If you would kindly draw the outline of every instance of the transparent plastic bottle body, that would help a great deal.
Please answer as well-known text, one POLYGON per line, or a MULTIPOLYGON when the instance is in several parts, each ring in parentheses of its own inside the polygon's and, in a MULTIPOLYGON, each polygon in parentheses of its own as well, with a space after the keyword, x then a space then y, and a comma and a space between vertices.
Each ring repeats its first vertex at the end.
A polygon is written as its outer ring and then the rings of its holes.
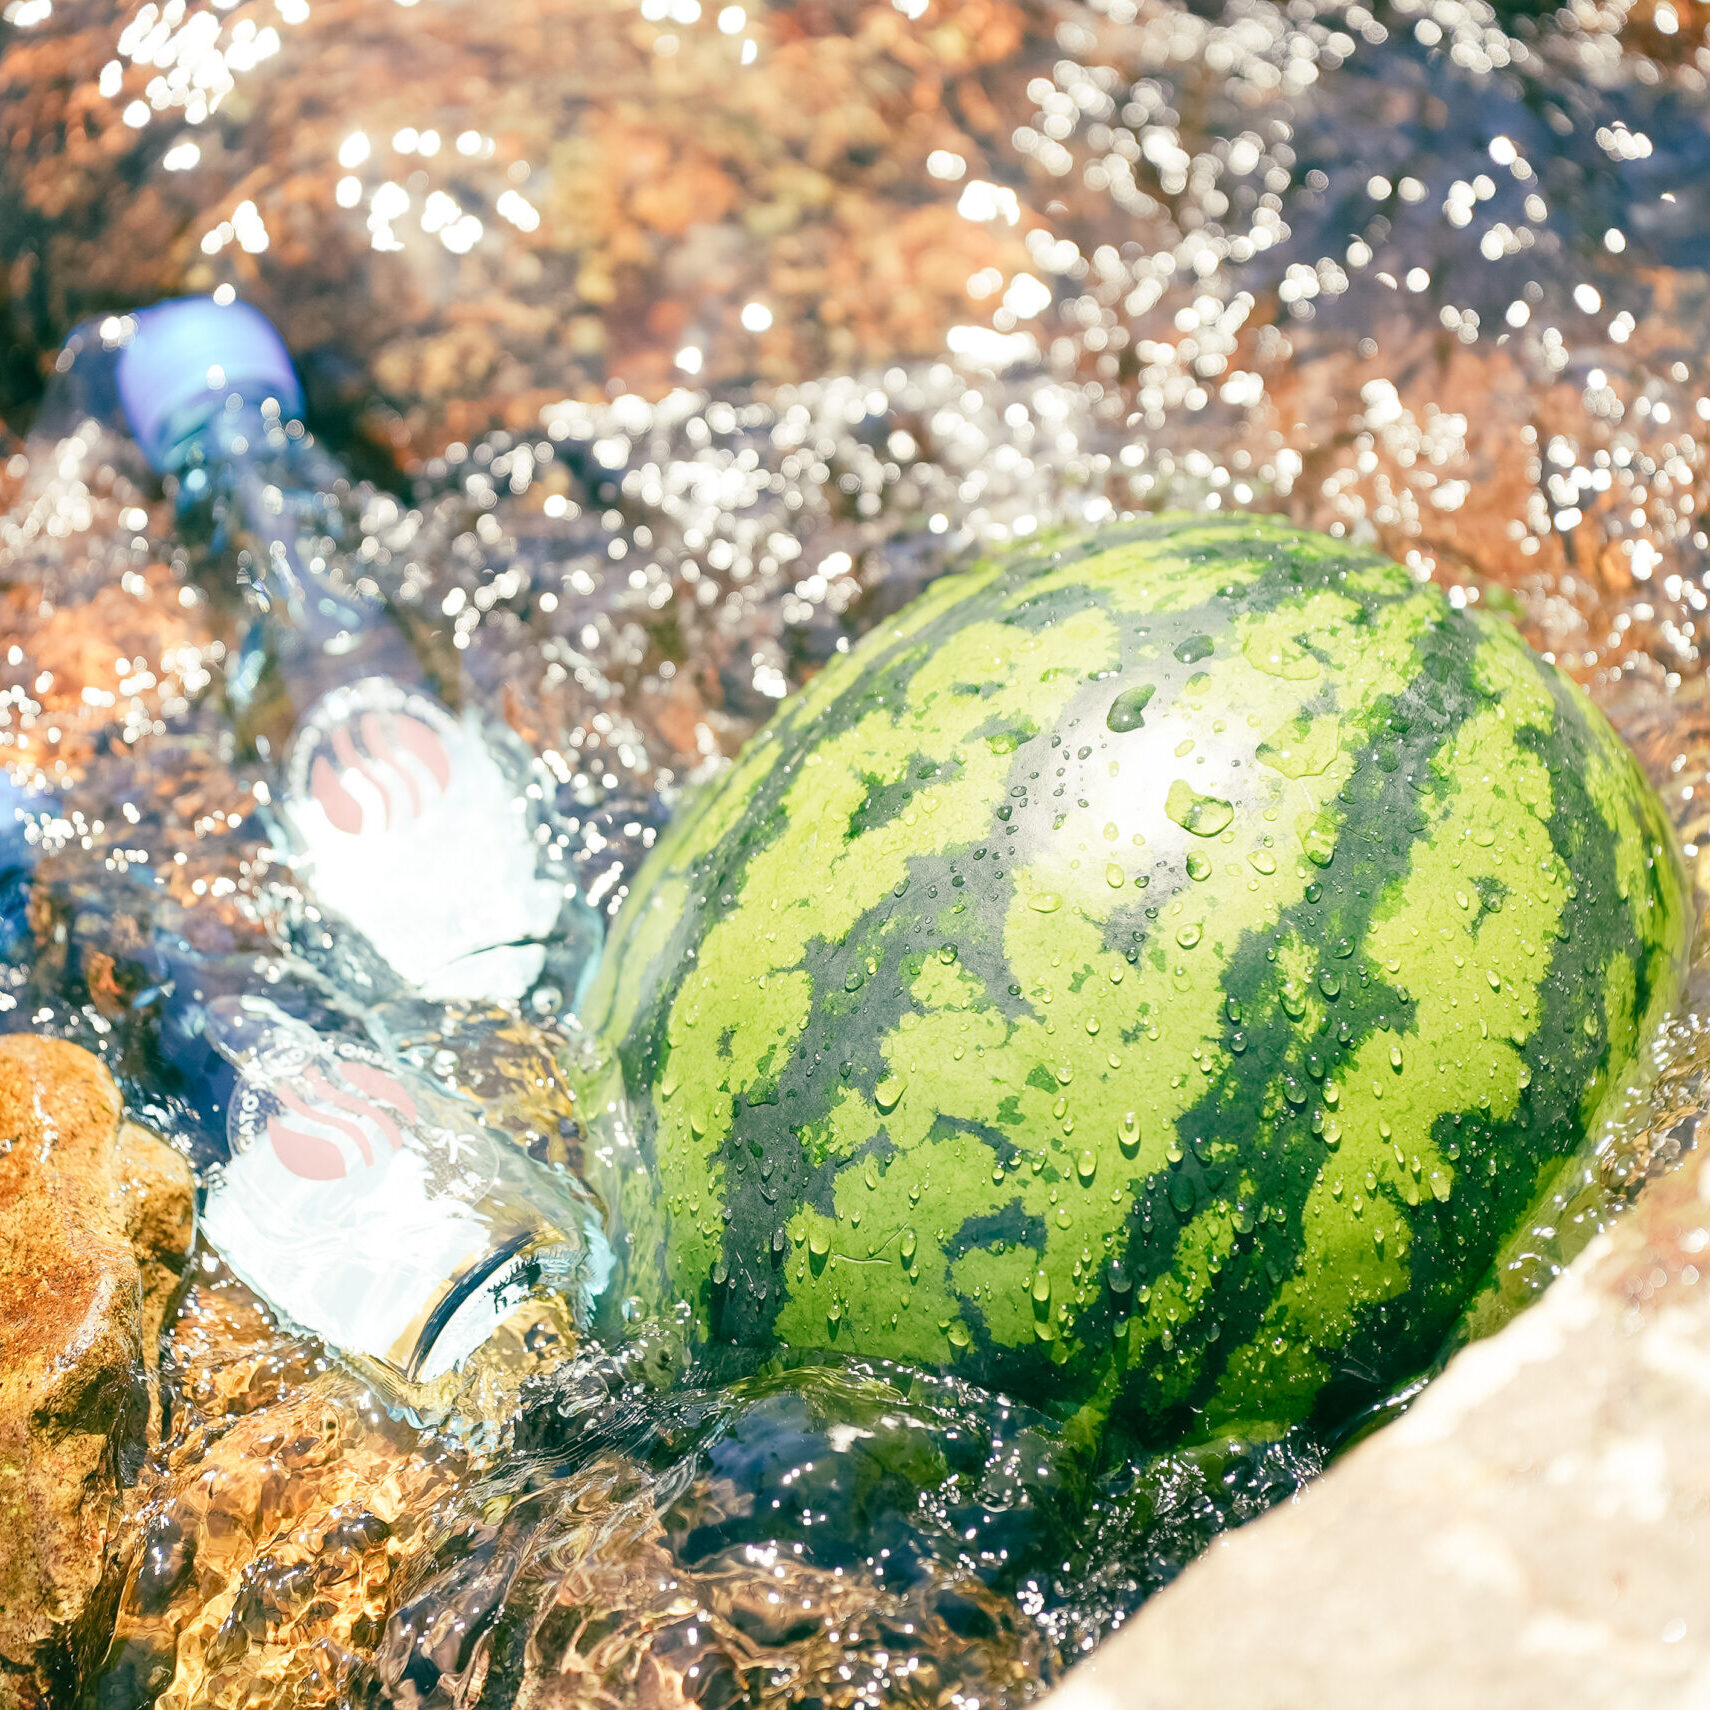
POLYGON ((356 1039, 329 1037, 287 1016, 265 997, 216 1000, 207 1019, 210 1039, 238 1072, 229 1118, 230 1159, 210 1174, 203 1231, 240 1277, 290 1318, 384 1378, 394 1396, 417 1395, 454 1371, 524 1302, 548 1291, 565 1300, 577 1324, 586 1324, 612 1270, 597 1205, 568 1173, 545 1169, 427 1076, 356 1039))

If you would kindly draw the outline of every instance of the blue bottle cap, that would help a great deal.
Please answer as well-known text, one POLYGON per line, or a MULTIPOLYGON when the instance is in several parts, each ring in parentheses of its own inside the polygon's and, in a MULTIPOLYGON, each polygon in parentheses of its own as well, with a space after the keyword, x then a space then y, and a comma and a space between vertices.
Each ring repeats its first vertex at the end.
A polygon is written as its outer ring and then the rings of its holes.
POLYGON ((272 323, 251 305, 235 300, 223 304, 205 296, 170 300, 135 312, 137 333, 118 358, 118 392, 132 434, 156 471, 170 468, 174 449, 234 392, 257 404, 266 396, 276 399, 285 418, 301 416, 304 397, 287 349, 272 323))

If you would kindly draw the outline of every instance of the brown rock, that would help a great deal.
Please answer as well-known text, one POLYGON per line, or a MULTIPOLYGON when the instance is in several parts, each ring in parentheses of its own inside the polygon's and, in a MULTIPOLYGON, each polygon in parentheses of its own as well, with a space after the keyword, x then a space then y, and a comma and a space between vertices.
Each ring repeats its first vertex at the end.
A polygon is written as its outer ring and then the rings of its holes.
POLYGON ((119 1094, 106 1070, 88 1053, 61 1042, 14 1036, 0 1041, 0 1296, 8 1305, 0 1324, 0 1531, 8 1541, 0 1553, 0 1710, 42 1704, 69 1685, 101 1622, 92 1606, 102 1571, 104 1550, 119 1521, 122 1490, 136 1475, 148 1438, 153 1345, 190 1241, 192 1199, 188 1168, 163 1142, 122 1120, 119 1094))

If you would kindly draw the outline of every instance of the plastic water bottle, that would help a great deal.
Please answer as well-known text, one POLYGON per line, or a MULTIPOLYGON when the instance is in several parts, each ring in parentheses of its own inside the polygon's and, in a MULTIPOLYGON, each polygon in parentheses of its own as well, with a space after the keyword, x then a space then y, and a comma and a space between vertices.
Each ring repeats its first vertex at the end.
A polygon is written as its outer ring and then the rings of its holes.
POLYGON ((513 731, 471 709, 457 717, 429 689, 417 659, 380 600, 337 572, 348 478, 302 426, 302 391, 286 349, 266 317, 242 302, 189 297, 127 316, 114 372, 118 399, 138 444, 156 471, 176 483, 180 513, 210 526, 215 554, 245 586, 255 618, 226 682, 239 728, 275 766, 272 817, 320 912, 353 926, 404 985, 430 998, 516 999, 543 987, 571 1003, 599 948, 599 917, 578 894, 566 853, 569 841, 550 810, 551 785, 513 731))
POLYGON ((571 1332, 586 1324, 612 1268, 599 1204, 570 1172, 536 1162, 472 1100, 454 1094, 394 1052, 372 998, 515 999, 545 978, 572 989, 597 947, 593 913, 575 896, 528 753, 510 731, 472 714, 456 717, 426 687, 414 655, 378 600, 348 586, 335 569, 345 478, 300 424, 301 392, 272 326, 245 307, 192 299, 117 319, 102 361, 65 365, 60 411, 123 413, 150 464, 177 484, 180 509, 243 583, 254 621, 227 679, 236 721, 272 774, 272 831, 311 888, 327 938, 355 937, 392 976, 349 995, 327 976, 351 958, 308 962, 260 933, 239 942, 196 932, 195 906, 173 896, 153 862, 116 874, 42 858, 43 829, 76 806, 77 783, 66 798, 14 785, 0 800, 0 925, 25 957, 27 892, 66 926, 59 938, 103 956, 116 1014, 112 1033, 146 1092, 166 1084, 197 1143, 204 1184, 203 1233, 242 1280, 372 1379, 388 1404, 438 1414, 461 1386, 461 1370, 507 1326, 546 1311, 571 1332))
POLYGON ((264 996, 218 999, 209 1007, 208 1036, 238 1072, 230 1117, 231 1157, 214 1173, 203 1211, 203 1234, 249 1286, 383 1383, 392 1399, 415 1402, 454 1372, 522 1305, 553 1295, 566 1305, 572 1326, 586 1326, 613 1268, 597 1206, 570 1174, 538 1165, 510 1138, 473 1119, 469 1101, 448 1094, 436 1081, 359 1039, 322 1033, 290 1017, 264 996))

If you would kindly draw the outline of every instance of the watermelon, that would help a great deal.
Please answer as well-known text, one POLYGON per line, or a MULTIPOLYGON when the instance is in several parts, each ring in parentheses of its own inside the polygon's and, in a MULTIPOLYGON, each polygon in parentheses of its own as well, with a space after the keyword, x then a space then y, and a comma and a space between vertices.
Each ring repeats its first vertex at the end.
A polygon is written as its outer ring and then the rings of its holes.
POLYGON ((1252 515, 1158 516, 949 574, 822 672, 667 832, 619 917, 587 1017, 609 1051, 601 1100, 625 1116, 632 1145, 610 1188, 625 1229, 632 1299, 683 1303, 704 1340, 764 1350, 837 1349, 951 1368, 1032 1401, 1096 1408, 1147 1440, 1347 1418, 1428 1365, 1501 1249, 1584 1150, 1633 1056, 1680 987, 1687 939, 1686 881, 1664 812, 1624 746, 1582 693, 1510 628, 1369 551, 1252 515))

